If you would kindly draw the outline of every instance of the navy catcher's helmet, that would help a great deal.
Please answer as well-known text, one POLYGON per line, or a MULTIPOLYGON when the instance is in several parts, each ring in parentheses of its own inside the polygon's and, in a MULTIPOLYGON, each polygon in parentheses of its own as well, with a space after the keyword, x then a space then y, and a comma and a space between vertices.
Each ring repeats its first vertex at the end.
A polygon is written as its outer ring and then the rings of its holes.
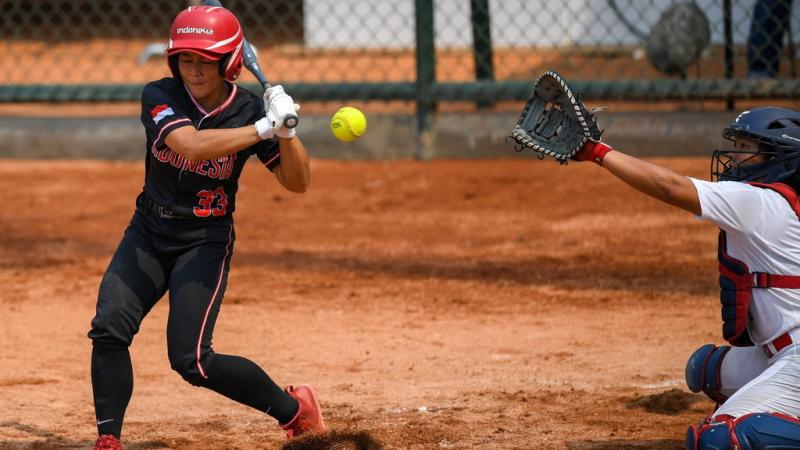
POLYGON ((749 181, 765 183, 783 182, 795 175, 800 167, 800 112, 780 107, 763 107, 743 112, 722 132, 724 138, 733 141, 738 137, 749 139, 758 142, 758 151, 730 150, 715 150, 712 157, 711 178, 716 181, 749 181), (750 164, 741 164, 749 160, 736 161, 732 156, 742 154, 766 156, 766 161, 750 164))

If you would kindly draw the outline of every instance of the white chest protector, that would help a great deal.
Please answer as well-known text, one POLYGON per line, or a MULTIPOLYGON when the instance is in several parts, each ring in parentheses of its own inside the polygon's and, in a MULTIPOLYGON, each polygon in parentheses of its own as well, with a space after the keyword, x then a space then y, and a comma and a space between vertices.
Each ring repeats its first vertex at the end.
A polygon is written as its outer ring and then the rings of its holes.
MULTIPOLYGON (((753 289, 783 288, 788 289, 800 289, 800 275, 773 274, 761 272, 751 272, 747 265, 742 261, 732 257, 727 252, 727 237, 725 231, 720 230, 718 246, 720 296, 723 325, 723 337, 733 346, 749 346, 754 345, 747 330, 747 326, 753 289)), ((780 183, 767 184, 749 183, 753 186, 774 190, 784 197, 800 219, 800 202, 796 193, 790 186, 780 183)))

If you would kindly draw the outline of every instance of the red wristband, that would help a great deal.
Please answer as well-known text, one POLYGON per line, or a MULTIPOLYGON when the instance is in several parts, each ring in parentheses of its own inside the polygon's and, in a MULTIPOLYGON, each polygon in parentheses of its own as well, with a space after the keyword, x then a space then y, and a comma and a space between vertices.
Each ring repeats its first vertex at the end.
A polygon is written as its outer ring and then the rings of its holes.
POLYGON ((597 142, 589 140, 576 155, 576 159, 583 161, 592 161, 599 165, 602 165, 603 160, 607 153, 614 149, 603 142, 597 142))

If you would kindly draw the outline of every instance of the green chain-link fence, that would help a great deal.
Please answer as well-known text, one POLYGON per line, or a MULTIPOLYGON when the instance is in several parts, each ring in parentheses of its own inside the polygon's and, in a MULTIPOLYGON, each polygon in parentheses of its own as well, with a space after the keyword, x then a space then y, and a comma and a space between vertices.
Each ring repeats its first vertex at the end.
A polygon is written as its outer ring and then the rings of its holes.
MULTIPOLYGON (((654 100, 673 99, 800 98, 800 84, 797 77, 797 41, 800 15, 790 0, 698 0, 692 2, 665 0, 400 0, 229 0, 222 2, 239 17, 271 81, 286 84, 294 96, 303 100, 416 100, 423 110, 441 101, 466 100, 488 105, 497 100, 527 98, 531 80, 546 69, 556 69, 589 98, 654 100)), ((135 101, 144 82, 168 75, 163 53, 172 19, 183 7, 197 2, 154 0, 0 0, 0 59, 0 101, 135 101)), ((249 73, 241 81, 256 86, 249 73)))

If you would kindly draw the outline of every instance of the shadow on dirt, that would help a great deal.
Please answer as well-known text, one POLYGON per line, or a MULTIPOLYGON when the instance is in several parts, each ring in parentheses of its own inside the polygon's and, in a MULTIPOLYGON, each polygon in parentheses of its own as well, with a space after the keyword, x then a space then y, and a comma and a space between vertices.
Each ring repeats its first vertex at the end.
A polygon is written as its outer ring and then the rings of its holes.
MULTIPOLYGON (((94 445, 94 440, 79 441, 66 439, 61 437, 33 440, 0 440, 0 448, 10 450, 62 450, 77 449, 84 450, 89 449, 94 445)), ((141 441, 143 442, 124 443, 126 450, 149 450, 169 448, 169 446, 163 442, 159 441, 141 441)))
POLYGON ((281 448, 284 450, 379 450, 383 448, 381 443, 366 431, 351 432, 347 431, 341 432, 333 430, 327 433, 310 435, 290 440, 281 448))
MULTIPOLYGON (((74 440, 63 437, 51 432, 29 425, 15 421, 8 421, 4 422, 0 422, 0 428, 10 428, 31 435, 31 438, 24 438, 16 440, 4 440, 0 441, 0 449, 9 450, 28 450, 79 449, 84 450, 92 447, 94 443, 94 439, 90 440, 74 440)), ((146 441, 129 443, 125 443, 126 450, 142 450, 167 448, 169 446, 163 442, 154 440, 155 441, 146 441)))
MULTIPOLYGON (((33 426, 14 421, 8 421, 6 422, 0 422, 0 428, 10 428, 31 435, 31 438, 24 438, 16 440, 4 440, 0 441, 0 449, 9 450, 41 450, 64 449, 84 449, 91 448, 95 440, 74 440, 63 437, 51 432, 37 428, 33 426)), ((125 448, 129 450, 138 450, 159 449, 169 447, 164 442, 158 441, 141 441, 143 442, 126 443, 125 448)))
POLYGON ((606 254, 584 254, 561 258, 543 256, 517 261, 470 260, 463 258, 432 257, 421 254, 404 257, 375 257, 288 250, 278 252, 239 252, 235 257, 236 264, 274 267, 286 270, 297 270, 327 272, 336 271, 350 271, 375 276, 389 276, 402 278, 423 279, 480 280, 492 283, 513 283, 527 285, 552 284, 563 288, 586 289, 623 289, 627 290, 680 292, 705 295, 713 292, 714 284, 709 282, 709 277, 693 268, 678 264, 674 265, 663 264, 656 269, 645 264, 619 261, 609 262, 606 254), (596 267, 605 267, 603 275, 598 277, 596 267), (675 283, 676 278, 682 282, 675 283))
POLYGON ((685 392, 679 389, 672 389, 665 392, 649 395, 639 396, 632 399, 626 403, 626 407, 630 409, 641 408, 648 412, 667 415, 676 415, 688 410, 693 403, 704 400, 706 397, 700 394, 696 394, 685 392))
POLYGON ((662 450, 684 450, 684 441, 674 440, 612 440, 610 441, 569 441, 565 443, 569 450, 662 450))
MULTIPOLYGON (((333 431, 327 433, 311 435, 293 439, 284 444, 282 450, 379 450, 383 448, 382 444, 367 431, 333 431)), ((93 447, 94 440, 72 440, 51 432, 29 425, 15 421, 0 422, 0 428, 10 428, 29 435, 29 438, 25 437, 14 440, 0 440, 0 449, 7 450, 22 450, 85 449, 93 447)), ((172 448, 170 443, 158 440, 130 442, 124 442, 126 450, 142 450, 172 448)))

